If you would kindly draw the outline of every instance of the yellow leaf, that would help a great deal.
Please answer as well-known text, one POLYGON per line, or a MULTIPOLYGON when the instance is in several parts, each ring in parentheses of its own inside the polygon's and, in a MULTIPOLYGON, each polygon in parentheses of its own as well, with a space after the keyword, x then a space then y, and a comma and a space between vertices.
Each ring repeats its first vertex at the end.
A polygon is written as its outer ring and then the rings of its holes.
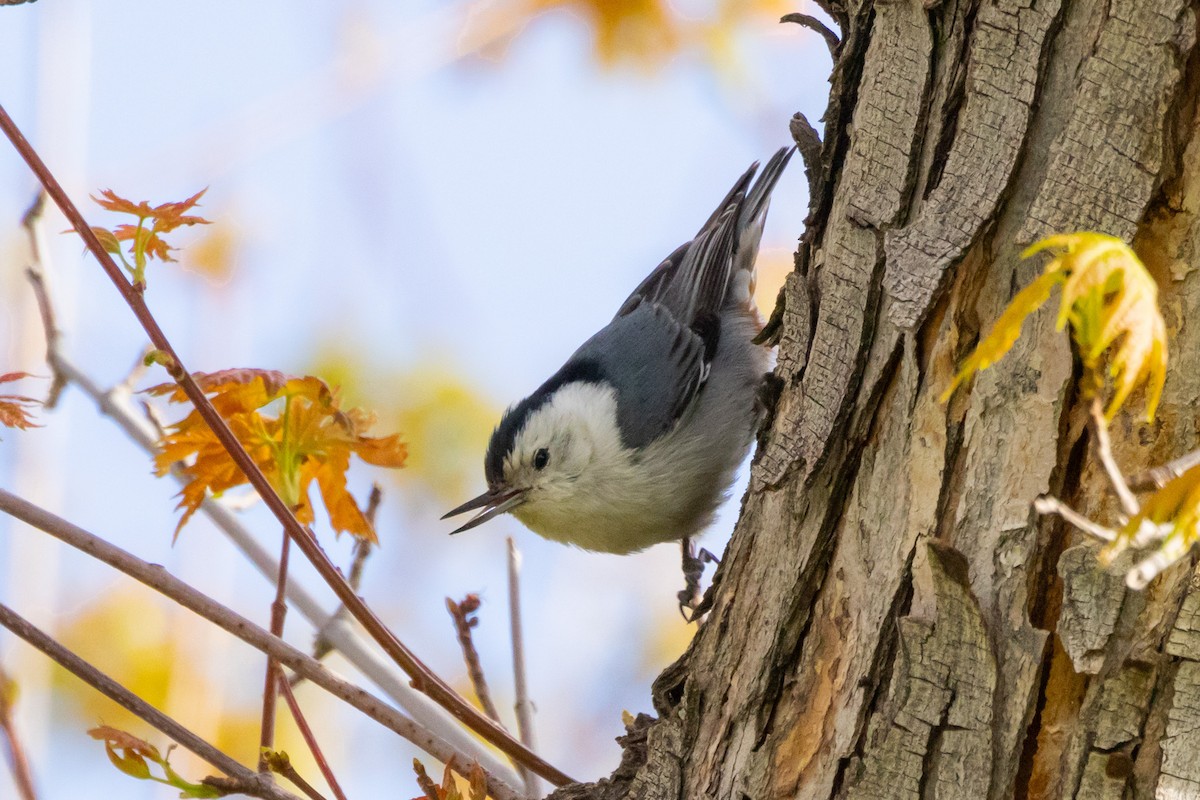
POLYGON ((978 344, 940 398, 942 402, 947 401, 956 388, 977 371, 985 369, 1003 357, 1011 348, 1019 336, 1022 322, 1048 300, 1054 286, 1062 280, 1056 273, 1045 272, 1017 294, 997 320, 989 334, 978 344))
POLYGON ((987 367, 1006 354, 1019 335, 1021 321, 1047 300, 1055 283, 1062 286, 1057 325, 1061 329, 1068 324, 1085 372, 1082 385, 1085 396, 1106 386, 1105 362, 1113 390, 1105 414, 1110 421, 1137 387, 1145 386, 1147 420, 1153 419, 1165 380, 1167 364, 1166 326, 1157 304, 1157 284, 1131 248, 1119 239, 1090 231, 1052 236, 1035 243, 1022 254, 1024 258, 1049 250, 1054 256, 1037 279, 1018 294, 997 321, 991 333, 982 340, 943 395, 943 401, 971 374, 987 367))

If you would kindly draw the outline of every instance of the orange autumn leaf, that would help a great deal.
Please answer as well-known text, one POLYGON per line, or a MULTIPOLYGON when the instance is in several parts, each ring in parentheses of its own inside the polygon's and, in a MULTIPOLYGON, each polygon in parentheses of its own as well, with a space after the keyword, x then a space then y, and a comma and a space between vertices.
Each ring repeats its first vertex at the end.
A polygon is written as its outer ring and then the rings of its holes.
POLYGON ((208 220, 198 216, 189 216, 184 213, 198 205, 199 199, 207 192, 207 187, 183 201, 165 203, 152 207, 145 201, 137 203, 116 195, 111 189, 102 190, 99 198, 93 196, 93 200, 107 210, 129 214, 143 220, 150 219, 154 221, 153 228, 156 232, 169 232, 183 225, 210 224, 208 220))
POLYGON ((942 396, 944 402, 970 375, 991 365, 1006 354, 1018 338, 1023 320, 1048 300, 1054 286, 1062 286, 1057 326, 1060 331, 1068 324, 1084 368, 1083 392, 1085 400, 1101 392, 1111 378, 1112 392, 1105 414, 1110 421, 1136 387, 1145 386, 1147 420, 1153 419, 1166 377, 1167 359, 1166 327, 1157 303, 1157 284, 1132 249, 1118 238, 1096 233, 1081 232, 1048 237, 1025 249, 1023 258, 1048 249, 1054 256, 1037 279, 1019 292, 966 361, 942 396))
POLYGON ((149 259, 157 259, 164 262, 176 261, 170 254, 173 249, 162 237, 182 226, 210 224, 209 219, 185 213, 194 208, 207 189, 203 189, 183 201, 163 203, 152 207, 146 200, 136 203, 118 195, 108 188, 91 198, 106 210, 135 216, 138 221, 134 224, 121 224, 110 230, 99 227, 92 227, 106 251, 120 257, 136 283, 143 283, 145 269, 149 259), (130 254, 134 263, 129 264, 119 246, 119 242, 130 242, 130 254))
MULTIPOLYGON (((315 376, 292 377, 273 370, 233 369, 211 373, 195 373, 194 379, 270 483, 305 525, 315 521, 309 494, 315 481, 333 528, 373 542, 377 540, 373 528, 346 485, 351 454, 375 466, 403 467, 408 451, 397 435, 378 437, 366 435, 376 418, 361 409, 340 410, 337 393, 315 376)), ((195 409, 169 429, 162 440, 154 463, 160 476, 179 463, 188 480, 181 492, 179 507, 184 510, 176 535, 208 495, 216 495, 248 482, 195 409)), ((183 390, 176 384, 161 384, 146 391, 178 403, 187 401, 183 390)))
MULTIPOLYGON (((23 430, 33 427, 39 427, 31 418, 27 410, 31 406, 38 405, 39 401, 26 396, 11 394, 0 394, 0 425, 23 430)), ((0 384, 12 382, 31 376, 27 373, 21 372, 12 372, 10 373, 0 374, 0 384)))

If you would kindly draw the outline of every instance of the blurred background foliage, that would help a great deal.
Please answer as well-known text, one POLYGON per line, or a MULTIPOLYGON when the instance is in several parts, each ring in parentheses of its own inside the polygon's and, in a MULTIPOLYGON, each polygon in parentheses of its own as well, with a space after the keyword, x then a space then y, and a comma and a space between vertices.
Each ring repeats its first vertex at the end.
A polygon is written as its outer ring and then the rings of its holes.
MULTIPOLYGON (((534 388, 607 319, 641 277, 696 229, 744 166, 787 141, 787 119, 797 109, 819 120, 827 93, 828 52, 815 34, 777 20, 787 12, 820 13, 805 0, 407 0, 322 4, 301 14, 282 2, 165 7, 132 0, 65 0, 0 9, 0 99, 78 201, 104 187, 157 204, 209 188, 199 212, 215 224, 178 235, 180 265, 152 268, 149 301, 192 370, 250 366, 320 376, 343 391, 346 405, 376 410, 381 434, 399 430, 410 448, 408 466, 396 472, 353 467, 349 488, 362 498, 373 480, 384 482, 379 549, 367 564, 362 593, 407 643, 455 686, 468 686, 442 598, 482 595, 477 644, 502 714, 512 709, 504 570, 504 536, 514 535, 522 549, 530 679, 543 755, 581 780, 607 775, 616 766, 622 711, 650 711, 648 682, 685 649, 692 633, 675 610, 679 552, 667 545, 627 558, 590 554, 543 541, 507 519, 450 539, 440 513, 480 491, 482 450, 502 408, 534 388)), ((6 519, 0 519, 0 597, 159 706, 250 764, 255 758, 262 659, 156 595, 6 519)), ((0 444, 0 483, 168 569, 264 624, 272 591, 204 519, 197 518, 171 546, 176 486, 153 478, 149 462, 76 391, 68 390, 58 410, 35 412, 43 428, 5 433, 0 444)), ((17 716, 45 796, 167 797, 170 790, 134 782, 113 770, 85 729, 103 723, 126 728, 162 747, 167 742, 0 631, 0 661, 21 687, 17 716)), ((50 215, 52 282, 69 356, 106 386, 123 379, 144 343, 130 315, 55 213, 50 215)), ((30 254, 19 218, 34 196, 34 181, 5 144, 0 154, 0 372, 24 370, 44 377, 40 323, 22 272, 30 254)), ((408 796, 412 750, 304 685, 298 693, 347 790, 355 797, 408 796)), ((757 300, 766 316, 789 269, 806 202, 802 170, 794 167, 777 192, 760 262, 757 300)), ((303 775, 320 781, 284 712, 278 741, 303 775)), ((274 551, 279 533, 260 503, 246 502, 245 519, 274 551)), ((702 543, 720 553, 736 519, 735 498, 702 543)), ((350 541, 318 532, 338 564, 349 565, 350 541)), ((313 632, 293 613, 286 638, 309 649, 313 632)), ((172 761, 187 776, 205 771, 181 752, 172 761)), ((20 391, 39 396, 47 382, 26 379, 20 391)), ((312 572, 299 564, 294 578, 315 588, 312 572)))

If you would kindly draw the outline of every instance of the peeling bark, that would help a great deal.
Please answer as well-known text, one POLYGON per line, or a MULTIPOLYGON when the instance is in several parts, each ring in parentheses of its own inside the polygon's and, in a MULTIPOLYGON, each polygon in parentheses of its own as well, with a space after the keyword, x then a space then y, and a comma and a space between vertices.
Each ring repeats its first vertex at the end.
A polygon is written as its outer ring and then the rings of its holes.
POLYGON ((1115 457, 1132 472, 1200 447, 1200 324, 1200 240, 1199 54, 1195 51, 1197 0, 830 0, 843 31, 820 156, 823 162, 806 229, 776 314, 779 397, 756 458, 742 516, 715 578, 713 609, 687 653, 654 684, 656 719, 641 718, 627 739, 623 765, 610 780, 558 790, 557 799, 765 800, 769 798, 1156 798, 1200 796, 1200 570, 1191 562, 1175 566, 1139 594, 1096 564, 1094 545, 1030 510, 1034 496, 1052 491, 1095 518, 1113 520, 1118 509, 1089 453, 1072 354, 1050 311, 1033 315, 1012 352, 944 406, 937 399, 963 355, 1041 265, 1018 258, 1026 244, 1051 233, 1093 228, 1131 240, 1155 276, 1171 335, 1171 370, 1155 424, 1124 414, 1113 428, 1115 457))

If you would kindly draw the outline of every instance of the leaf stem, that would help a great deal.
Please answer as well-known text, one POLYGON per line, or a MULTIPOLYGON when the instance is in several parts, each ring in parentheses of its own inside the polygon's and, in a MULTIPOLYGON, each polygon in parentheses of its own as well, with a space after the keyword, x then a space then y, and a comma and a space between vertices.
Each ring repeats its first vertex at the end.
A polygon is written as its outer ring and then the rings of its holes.
POLYGON ((1132 518, 1140 512, 1139 504, 1129 487, 1114 457, 1107 423, 1101 399, 1097 396, 1092 399, 1089 410, 1095 437, 1097 456, 1101 462, 1119 500, 1126 518, 1132 518))

